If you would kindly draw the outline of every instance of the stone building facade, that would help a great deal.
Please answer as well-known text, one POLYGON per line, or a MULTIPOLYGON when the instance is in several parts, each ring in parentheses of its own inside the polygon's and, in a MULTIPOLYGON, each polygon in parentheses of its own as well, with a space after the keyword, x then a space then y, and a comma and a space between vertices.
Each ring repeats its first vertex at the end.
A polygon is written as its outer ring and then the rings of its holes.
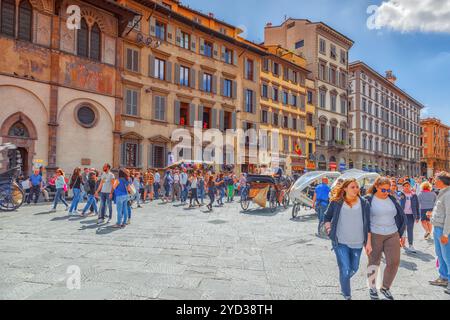
POLYGON ((417 176, 420 172, 420 112, 424 106, 408 94, 395 85, 396 77, 389 71, 383 76, 363 62, 358 61, 350 64, 351 93, 349 118, 351 126, 350 133, 351 148, 350 155, 351 167, 368 171, 372 171, 394 176, 403 175, 417 176))
POLYGON ((307 62, 307 68, 312 71, 315 82, 315 91, 314 100, 317 110, 316 152, 315 156, 318 170, 344 170, 348 168, 348 114, 347 110, 348 100, 348 53, 353 45, 353 41, 322 22, 313 22, 303 19, 289 19, 279 26, 267 25, 265 29, 265 45, 280 45, 304 57, 307 62))
POLYGON ((449 147, 449 133, 450 127, 441 122, 441 120, 434 118, 429 118, 420 120, 421 131, 420 144, 422 148, 421 153, 421 173, 423 176, 432 177, 437 173, 443 171, 449 171, 450 152, 449 147))
MULTIPOLYGON (((33 166, 42 165, 52 172, 59 167, 69 171, 80 165, 100 167, 105 162, 113 162, 114 148, 114 132, 120 131, 120 124, 116 120, 116 110, 121 109, 121 93, 120 76, 116 70, 116 65, 121 56, 121 35, 129 21, 133 20, 136 13, 120 5, 104 0, 95 1, 13 0, 1 0, 0 43, 2 53, 0 61, 0 129, 2 143, 11 142, 18 146, 17 154, 21 159, 24 172, 28 174, 33 166), (66 22, 68 18, 67 6, 77 4, 81 10, 80 30, 69 30, 66 22)), ((4 168, 10 160, 4 157, 4 168)))

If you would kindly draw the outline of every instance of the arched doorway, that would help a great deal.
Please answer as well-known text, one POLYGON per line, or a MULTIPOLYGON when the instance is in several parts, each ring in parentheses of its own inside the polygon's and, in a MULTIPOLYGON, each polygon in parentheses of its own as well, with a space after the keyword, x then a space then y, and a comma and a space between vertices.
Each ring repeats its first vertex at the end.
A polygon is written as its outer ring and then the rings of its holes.
POLYGON ((325 171, 327 168, 326 159, 324 155, 320 155, 319 158, 318 165, 318 169, 322 171, 325 171))
POLYGON ((19 166, 21 167, 22 171, 25 175, 30 175, 32 168, 33 158, 35 154, 35 142, 37 139, 37 131, 32 121, 27 116, 20 112, 18 112, 7 118, 2 125, 0 131, 3 143, 13 143, 18 148, 15 150, 10 150, 7 157, 3 160, 8 163, 3 163, 3 168, 9 168, 19 166))
POLYGON ((352 159, 349 159, 349 169, 354 169, 354 163, 352 159))

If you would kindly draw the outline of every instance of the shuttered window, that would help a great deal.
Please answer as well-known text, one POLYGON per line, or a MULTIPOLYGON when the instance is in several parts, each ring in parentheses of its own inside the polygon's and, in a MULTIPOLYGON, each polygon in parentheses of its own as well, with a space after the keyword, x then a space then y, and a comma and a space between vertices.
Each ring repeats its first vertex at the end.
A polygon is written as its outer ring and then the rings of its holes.
POLYGON ((166 113, 166 97, 159 96, 155 96, 154 99, 154 119, 156 120, 165 121, 166 113))
POLYGON ((32 41, 32 7, 28 0, 25 0, 20 3, 19 8, 19 27, 18 38, 22 40, 31 41, 32 41))
POLYGON ((139 72, 139 52, 136 50, 129 48, 127 48, 126 65, 126 69, 127 69, 134 72, 139 72))
POLYGON ((137 116, 138 114, 138 92, 135 90, 127 89, 126 92, 126 109, 125 111, 127 115, 137 116))
POLYGON ((0 33, 13 37, 14 37, 15 19, 15 1, 13 0, 2 0, 1 3, 1 19, 0 33))
POLYGON ((79 56, 88 57, 88 30, 88 26, 84 18, 81 21, 80 28, 77 33, 77 53, 79 56))
POLYGON ((91 33, 90 55, 90 58, 96 60, 96 61, 100 61, 101 53, 101 31, 99 27, 96 22, 92 28, 91 33))

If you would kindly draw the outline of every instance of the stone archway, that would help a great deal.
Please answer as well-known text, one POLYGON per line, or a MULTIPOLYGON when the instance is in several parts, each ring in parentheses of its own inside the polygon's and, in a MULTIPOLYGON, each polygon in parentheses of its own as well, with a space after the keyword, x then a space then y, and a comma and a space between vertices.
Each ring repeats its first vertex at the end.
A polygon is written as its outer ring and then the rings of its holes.
MULTIPOLYGON (((0 135, 2 139, 2 143, 11 143, 15 145, 22 158, 22 168, 25 174, 29 174, 32 167, 33 159, 35 152, 35 143, 38 138, 36 128, 32 121, 26 115, 21 112, 17 112, 6 119, 3 123, 0 129, 0 135)), ((3 157, 2 168, 7 168, 9 159, 7 157, 3 157)))

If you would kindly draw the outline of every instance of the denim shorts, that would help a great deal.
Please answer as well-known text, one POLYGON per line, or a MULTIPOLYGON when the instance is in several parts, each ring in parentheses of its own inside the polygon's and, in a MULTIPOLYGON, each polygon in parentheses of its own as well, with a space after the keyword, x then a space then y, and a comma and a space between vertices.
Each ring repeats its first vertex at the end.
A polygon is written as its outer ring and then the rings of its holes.
POLYGON ((430 219, 431 218, 428 218, 426 213, 433 210, 434 209, 422 209, 421 212, 421 221, 428 221, 429 223, 430 219))

